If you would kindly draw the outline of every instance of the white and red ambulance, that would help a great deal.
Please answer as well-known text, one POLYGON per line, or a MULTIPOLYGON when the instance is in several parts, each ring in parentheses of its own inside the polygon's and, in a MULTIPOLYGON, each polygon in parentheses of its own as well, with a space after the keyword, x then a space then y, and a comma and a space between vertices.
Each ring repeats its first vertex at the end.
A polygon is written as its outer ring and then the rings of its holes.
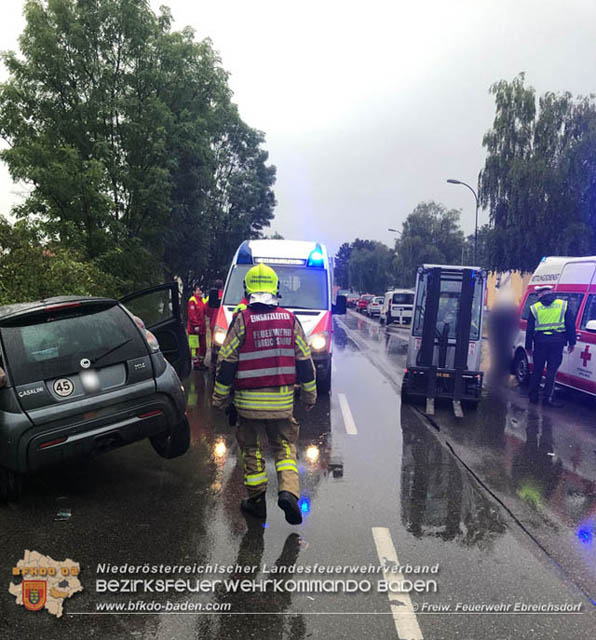
POLYGON ((235 255, 226 280, 221 304, 216 317, 213 335, 213 359, 224 340, 234 309, 244 299, 244 277, 253 264, 264 263, 272 267, 279 277, 280 291, 280 305, 295 313, 302 325, 308 338, 317 372, 317 389, 323 393, 329 392, 331 384, 331 371, 333 323, 332 313, 345 313, 345 297, 337 296, 336 304, 332 304, 333 285, 332 262, 324 245, 315 242, 280 240, 247 240, 241 244, 235 255))
POLYGON ((568 301, 568 305, 576 317, 576 332, 577 344, 575 350, 569 355, 565 349, 563 361, 556 376, 556 383, 562 385, 596 395, 596 256, 588 257, 544 257, 530 279, 520 306, 520 330, 514 345, 513 360, 513 371, 520 382, 527 381, 531 365, 524 349, 525 343, 525 332, 531 305, 537 300, 536 287, 540 285, 551 285, 558 297, 568 301))

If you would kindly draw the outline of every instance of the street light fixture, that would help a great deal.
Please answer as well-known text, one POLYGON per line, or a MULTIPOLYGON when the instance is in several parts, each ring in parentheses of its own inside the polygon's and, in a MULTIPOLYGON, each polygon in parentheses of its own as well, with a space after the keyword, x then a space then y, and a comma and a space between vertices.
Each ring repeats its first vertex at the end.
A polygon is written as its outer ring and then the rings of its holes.
POLYGON ((474 266, 476 266, 477 254, 477 243, 478 221, 478 211, 479 205, 478 196, 475 190, 468 184, 462 181, 455 179, 447 179, 447 183, 453 184, 462 185, 466 187, 473 193, 475 200, 476 207, 475 210, 475 223, 474 246, 474 266))
POLYGON ((401 234, 401 231, 396 230, 398 229, 391 228, 386 229, 391 232, 398 233, 396 234, 401 234))

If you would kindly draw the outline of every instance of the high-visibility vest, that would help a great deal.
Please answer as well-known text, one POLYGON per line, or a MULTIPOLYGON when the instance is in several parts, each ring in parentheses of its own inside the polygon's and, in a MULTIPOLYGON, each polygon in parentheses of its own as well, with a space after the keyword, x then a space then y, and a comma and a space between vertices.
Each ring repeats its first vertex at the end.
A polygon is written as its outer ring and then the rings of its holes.
POLYGON ((547 333, 561 333, 565 331, 565 314, 567 310, 567 300, 555 299, 551 304, 547 306, 538 301, 530 307, 531 312, 535 320, 535 331, 547 333))
POLYGON ((264 312, 248 308, 241 311, 245 326, 244 342, 240 349, 235 384, 235 389, 254 389, 268 387, 286 387, 294 384, 296 380, 295 344, 294 329, 294 317, 290 311, 278 307, 264 312))

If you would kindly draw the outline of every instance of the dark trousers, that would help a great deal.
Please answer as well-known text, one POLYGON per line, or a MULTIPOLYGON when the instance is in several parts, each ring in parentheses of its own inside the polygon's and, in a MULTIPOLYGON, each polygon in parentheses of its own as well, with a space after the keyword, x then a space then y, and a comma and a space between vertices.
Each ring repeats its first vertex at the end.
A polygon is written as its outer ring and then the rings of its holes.
POLYGON ((533 362, 533 369, 530 381, 529 392, 530 399, 538 399, 539 389, 543 371, 546 365, 546 375, 544 393, 544 399, 550 399, 552 395, 557 371, 562 362, 563 356, 563 349, 565 345, 565 338, 555 335, 544 335, 536 334, 534 339, 533 362))

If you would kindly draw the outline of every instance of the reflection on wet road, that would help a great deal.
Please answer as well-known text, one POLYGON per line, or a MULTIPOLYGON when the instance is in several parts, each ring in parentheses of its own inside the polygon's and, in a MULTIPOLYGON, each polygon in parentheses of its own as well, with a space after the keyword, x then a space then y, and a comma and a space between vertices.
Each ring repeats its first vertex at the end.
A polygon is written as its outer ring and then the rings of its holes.
POLYGON ((433 426, 415 408, 401 405, 397 391, 406 350, 398 329, 389 331, 350 315, 338 327, 335 338, 333 394, 320 398, 313 412, 295 411, 302 428, 298 449, 304 523, 298 527, 288 525, 276 504, 274 464, 266 457, 269 478, 268 519, 264 526, 241 513, 237 506, 244 495, 242 467, 233 431, 224 415, 210 410, 210 376, 195 371, 185 383, 192 434, 191 451, 177 460, 162 460, 143 442, 79 465, 54 470, 28 479, 23 502, 0 508, 3 550, 0 572, 6 579, 0 590, 0 636, 26 638, 215 638, 219 639, 392 638, 462 639, 589 638, 593 630, 589 562, 593 571, 594 462, 588 413, 575 419, 573 440, 554 416, 530 410, 514 388, 484 400, 477 412, 457 422, 440 407, 433 426), (7 592, 12 567, 27 548, 80 562, 84 591, 65 603, 64 618, 24 611, 7 592), (206 593, 96 593, 95 579, 106 577, 101 565, 188 565, 202 567, 202 572, 174 577, 221 581, 206 593), (478 615, 455 609, 462 605, 529 603, 581 603, 584 613, 567 615, 478 615), (181 608, 178 613, 125 612, 97 614, 96 603, 123 603, 149 601, 181 608), (388 575, 425 580, 425 590, 408 594, 383 591, 378 584, 388 575), (314 591, 294 587, 298 580, 370 583, 370 589, 314 591), (565 532, 574 537, 577 552, 559 551, 560 570, 546 553, 565 532), (256 589, 229 588, 240 580, 255 580, 256 589), (53 520, 61 507, 72 509, 68 521, 53 520), (211 610, 183 611, 189 602, 211 606, 211 610), (434 574, 412 574, 414 567, 433 567, 434 574))
MULTIPOLYGON (((468 411, 462 420, 455 418, 449 404, 440 405, 431 423, 440 433, 440 438, 511 513, 573 580, 596 602, 596 405, 592 398, 575 392, 560 390, 566 402, 563 409, 546 409, 527 403, 526 390, 519 387, 512 378, 504 386, 488 387, 477 410, 468 411)), ((405 365, 408 331, 397 327, 387 328, 351 313, 343 322, 354 334, 360 346, 373 362, 392 366, 397 375, 405 365)), ((488 350, 485 343, 483 349, 485 368, 488 360, 488 350)), ((423 405, 415 405, 421 413, 423 405)))

